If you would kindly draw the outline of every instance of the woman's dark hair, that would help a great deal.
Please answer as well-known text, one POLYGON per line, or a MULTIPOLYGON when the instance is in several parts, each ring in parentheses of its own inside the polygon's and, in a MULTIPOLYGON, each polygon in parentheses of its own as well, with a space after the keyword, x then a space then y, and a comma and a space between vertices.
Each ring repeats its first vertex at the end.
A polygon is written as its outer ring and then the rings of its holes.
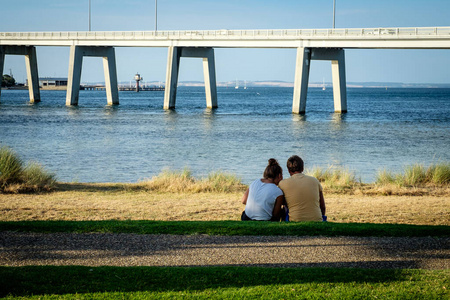
POLYGON ((304 163, 302 159, 298 156, 296 155, 292 155, 287 161, 287 168, 291 173, 300 172, 300 173, 303 172, 304 168, 304 163))
POLYGON ((272 158, 271 157, 268 161, 268 164, 265 170, 263 175, 264 179, 274 179, 278 177, 280 173, 281 175, 282 173, 282 169, 280 165, 278 163, 276 159, 272 158))

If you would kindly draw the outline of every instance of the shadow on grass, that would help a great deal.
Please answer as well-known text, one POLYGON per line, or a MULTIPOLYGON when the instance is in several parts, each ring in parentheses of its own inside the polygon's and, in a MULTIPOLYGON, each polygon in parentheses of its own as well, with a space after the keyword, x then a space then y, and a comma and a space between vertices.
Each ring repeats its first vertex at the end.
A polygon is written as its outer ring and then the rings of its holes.
POLYGON ((69 191, 76 192, 119 192, 127 190, 127 185, 122 183, 57 183, 55 187, 55 191, 61 191, 65 192, 69 191))
POLYGON ((232 288, 294 284, 319 284, 323 283, 332 284, 385 283, 409 281, 415 276, 417 280, 421 280, 429 274, 439 277, 445 276, 445 271, 392 270, 348 269, 320 268, 298 268, 294 269, 276 268, 232 267, 194 267, 190 268, 172 267, 95 267, 67 266, 31 266, 27 267, 0 267, 0 276, 2 283, 0 289, 0 297, 8 295, 23 296, 51 294, 56 295, 70 294, 116 292, 138 292, 143 291, 154 292, 177 291, 202 291, 207 289, 232 288))

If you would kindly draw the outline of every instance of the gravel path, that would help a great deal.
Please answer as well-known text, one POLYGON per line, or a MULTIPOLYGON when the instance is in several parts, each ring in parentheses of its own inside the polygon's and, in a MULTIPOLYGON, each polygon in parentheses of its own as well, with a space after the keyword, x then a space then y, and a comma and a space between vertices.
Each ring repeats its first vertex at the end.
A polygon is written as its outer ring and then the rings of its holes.
POLYGON ((163 235, 113 234, 84 234, 62 233, 50 234, 34 233, 0 232, 0 266, 50 265, 120 266, 254 266, 277 267, 338 267, 450 269, 450 238, 409 238, 343 237, 291 237, 215 236, 197 235, 185 236, 163 235))

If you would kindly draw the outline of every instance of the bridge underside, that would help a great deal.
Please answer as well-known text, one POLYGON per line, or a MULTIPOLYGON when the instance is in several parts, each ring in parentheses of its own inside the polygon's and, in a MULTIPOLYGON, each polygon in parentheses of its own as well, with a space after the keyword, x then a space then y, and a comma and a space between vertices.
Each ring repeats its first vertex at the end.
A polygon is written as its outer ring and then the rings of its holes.
POLYGON ((177 47, 171 46, 168 50, 166 81, 164 101, 164 109, 171 109, 175 108, 178 77, 181 57, 194 57, 203 59, 203 65, 206 99, 207 108, 217 108, 217 95, 214 49, 208 48, 177 47))
MULTIPOLYGON (((311 60, 330 60, 332 67, 332 75, 334 102, 334 111, 340 113, 347 113, 347 103, 345 69, 345 59, 344 48, 314 48, 298 47, 297 52, 294 85, 292 112, 296 114, 305 114, 311 60)), ((214 48, 210 47, 185 47, 169 46, 168 51, 166 81, 164 101, 164 109, 175 109, 180 59, 184 57, 191 57, 202 58, 203 62, 206 102, 207 108, 218 108, 214 48)), ((108 46, 102 47, 80 46, 70 46, 70 53, 68 81, 66 99, 66 105, 78 105, 83 56, 103 57, 107 103, 111 105, 119 104, 118 86, 114 47, 108 46)), ((36 55, 36 50, 34 46, 0 46, 0 74, 3 74, 5 54, 22 55, 26 57, 27 74, 30 98, 30 102, 40 102, 38 71, 36 55)))
POLYGON ((71 46, 70 51, 68 82, 66 98, 66 105, 78 105, 79 92, 80 86, 83 56, 102 57, 103 61, 105 80, 105 84, 107 96, 107 103, 110 105, 114 105, 119 104, 118 84, 117 79, 115 56, 115 51, 113 47, 99 47, 77 46, 71 46))
POLYGON ((344 49, 312 48, 298 48, 297 51, 294 86, 294 94, 293 98, 292 113, 301 114, 305 113, 306 107, 307 92, 309 79, 309 75, 311 60, 330 60, 332 64, 332 78, 334 102, 334 106, 335 112, 342 113, 347 113, 347 107, 346 83, 345 68, 345 58, 344 49))
MULTIPOLYGON (((297 48, 296 70, 294 84, 294 95, 293 99, 292 112, 297 114, 301 114, 305 113, 306 107, 307 92, 309 80, 309 73, 311 60, 330 60, 332 65, 332 75, 334 102, 334 106, 335 112, 342 113, 347 113, 347 107, 346 83, 345 70, 345 55, 343 49, 313 48, 297 48)), ((214 48, 175 47, 171 46, 168 53, 166 80, 166 86, 164 102, 164 109, 175 109, 178 77, 181 57, 199 57, 203 59, 204 76, 207 108, 217 108, 217 95, 215 69, 214 54, 214 48)))
MULTIPOLYGON (((3 75, 4 63, 5 59, 5 55, 24 55, 25 59, 27 74, 27 78, 29 90, 30 102, 35 103, 40 101, 39 80, 37 62, 36 50, 34 46, 0 46, 0 75, 3 75)), ((1 88, 0 90, 0 96, 1 94, 1 88)))

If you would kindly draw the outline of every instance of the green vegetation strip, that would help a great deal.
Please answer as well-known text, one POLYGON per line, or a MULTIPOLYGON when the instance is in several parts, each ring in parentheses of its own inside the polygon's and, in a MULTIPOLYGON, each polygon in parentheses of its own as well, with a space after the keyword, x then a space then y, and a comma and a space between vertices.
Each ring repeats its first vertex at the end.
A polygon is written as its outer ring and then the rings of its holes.
POLYGON ((291 298, 316 299, 448 299, 450 270, 431 271, 427 270, 395 270, 316 268, 268 268, 246 267, 194 267, 190 268, 174 267, 95 267, 69 266, 30 266, 28 267, 0 267, 0 297, 12 298, 19 297, 34 299, 151 299, 157 298, 168 299, 181 298, 186 299, 211 298, 215 299, 232 298, 287 299, 291 298))
POLYGON ((281 223, 250 221, 252 222, 232 221, 111 221, 34 221, 0 222, 0 231, 14 231, 51 233, 60 232, 83 233, 99 232, 106 233, 165 234, 188 235, 198 234, 217 235, 235 235, 242 236, 246 235, 257 236, 371 236, 377 237, 381 236, 394 237, 421 237, 425 236, 446 237, 450 236, 450 226, 409 225, 401 224, 342 223, 302 222, 281 223))

